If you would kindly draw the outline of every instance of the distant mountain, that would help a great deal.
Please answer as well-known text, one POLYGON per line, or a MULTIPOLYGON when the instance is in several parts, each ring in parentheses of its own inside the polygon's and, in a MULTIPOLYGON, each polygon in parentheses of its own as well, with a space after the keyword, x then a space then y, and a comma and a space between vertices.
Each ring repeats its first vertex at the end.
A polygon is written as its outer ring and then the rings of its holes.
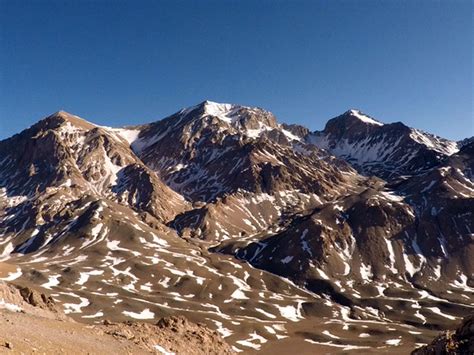
POLYGON ((336 156, 346 159, 363 174, 372 174, 388 180, 404 175, 411 175, 425 171, 439 164, 447 157, 455 153, 459 150, 457 143, 407 126, 400 122, 389 124, 384 124, 357 110, 349 110, 343 114, 328 121, 324 130, 320 132, 314 132, 306 137, 309 142, 329 151, 336 156))
POLYGON ((273 350, 284 344, 295 344, 308 352, 383 346, 398 346, 405 351, 434 336, 433 331, 453 324, 474 307, 474 174, 474 151, 471 139, 456 143, 397 123, 385 124, 353 109, 329 121, 322 132, 311 132, 303 126, 278 123, 274 115, 264 109, 206 101, 149 124, 120 128, 99 126, 65 112, 55 113, 13 137, 0 141, 0 257, 15 270, 0 278, 47 289, 72 317, 82 321, 142 319, 149 320, 177 313, 217 330, 236 351, 273 350))

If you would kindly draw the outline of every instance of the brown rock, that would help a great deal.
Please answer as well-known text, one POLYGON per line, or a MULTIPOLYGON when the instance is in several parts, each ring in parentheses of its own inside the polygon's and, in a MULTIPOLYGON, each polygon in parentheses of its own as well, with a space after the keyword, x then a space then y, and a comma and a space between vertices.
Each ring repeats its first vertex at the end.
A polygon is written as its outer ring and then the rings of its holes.
POLYGON ((413 355, 450 354, 457 355, 474 354, 474 314, 464 318, 460 326, 455 331, 449 330, 441 334, 437 337, 429 344, 414 350, 411 354, 413 355))

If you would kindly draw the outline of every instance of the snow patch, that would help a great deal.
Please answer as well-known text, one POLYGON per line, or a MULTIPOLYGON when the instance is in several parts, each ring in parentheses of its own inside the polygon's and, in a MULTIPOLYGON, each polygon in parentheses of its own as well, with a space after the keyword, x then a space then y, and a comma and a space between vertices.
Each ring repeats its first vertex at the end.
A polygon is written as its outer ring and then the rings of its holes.
POLYGON ((152 312, 147 308, 142 311, 143 312, 138 313, 129 311, 124 311, 121 313, 132 318, 137 319, 154 319, 155 315, 153 312, 152 312))
POLYGON ((349 111, 351 115, 366 123, 379 126, 383 126, 384 124, 375 120, 372 118, 362 113, 361 111, 352 109, 352 110, 349 111))

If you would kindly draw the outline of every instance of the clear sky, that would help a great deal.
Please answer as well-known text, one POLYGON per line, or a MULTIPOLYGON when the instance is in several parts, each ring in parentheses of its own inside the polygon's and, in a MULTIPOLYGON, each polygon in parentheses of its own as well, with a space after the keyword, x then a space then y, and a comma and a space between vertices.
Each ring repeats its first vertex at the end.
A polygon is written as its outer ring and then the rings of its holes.
POLYGON ((473 110, 473 4, 472 0, 378 1, 280 0, 228 1, 224 0, 150 1, 85 0, 63 1, 0 0, 0 140, 20 131, 50 113, 63 109, 99 124, 117 126, 154 121, 205 99, 262 107, 275 113, 280 122, 304 124, 311 129, 322 129, 327 120, 351 108, 357 108, 385 122, 399 121, 453 139, 474 135, 473 110))

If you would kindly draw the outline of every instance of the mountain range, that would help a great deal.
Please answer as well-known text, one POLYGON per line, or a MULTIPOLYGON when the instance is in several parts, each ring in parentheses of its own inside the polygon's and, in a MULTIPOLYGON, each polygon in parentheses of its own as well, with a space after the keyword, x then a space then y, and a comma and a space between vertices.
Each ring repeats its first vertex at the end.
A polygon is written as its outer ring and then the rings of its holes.
POLYGON ((328 121, 323 131, 313 132, 303 126, 279 123, 272 113, 260 108, 206 101, 149 124, 116 128, 97 125, 61 110, 0 143, 0 261, 14 267, 2 279, 49 292, 69 316, 81 322, 98 323, 105 319, 149 321, 171 315, 182 315, 218 331, 235 352, 285 353, 297 347, 303 353, 326 351, 402 352, 429 341, 440 330, 453 326, 474 310, 474 139, 454 142, 398 122, 386 124, 358 110, 350 110, 328 121))

